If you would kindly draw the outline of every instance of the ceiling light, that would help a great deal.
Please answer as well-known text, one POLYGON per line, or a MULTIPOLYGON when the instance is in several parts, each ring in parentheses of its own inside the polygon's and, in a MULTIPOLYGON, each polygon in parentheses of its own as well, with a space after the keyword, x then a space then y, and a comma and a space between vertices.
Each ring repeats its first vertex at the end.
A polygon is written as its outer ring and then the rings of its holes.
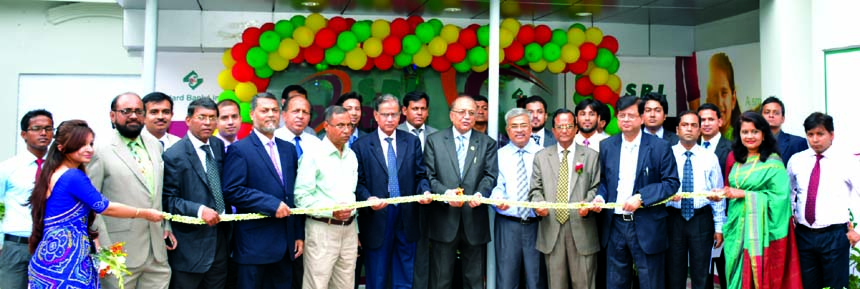
POLYGON ((320 5, 320 3, 315 1, 308 1, 304 2, 301 2, 302 5, 308 7, 315 7, 320 5))
POLYGON ((585 17, 592 16, 592 13, 590 12, 578 12, 575 14, 576 16, 585 17))
POLYGON ((461 8, 457 7, 447 7, 443 9, 446 12, 460 12, 461 10, 461 8))

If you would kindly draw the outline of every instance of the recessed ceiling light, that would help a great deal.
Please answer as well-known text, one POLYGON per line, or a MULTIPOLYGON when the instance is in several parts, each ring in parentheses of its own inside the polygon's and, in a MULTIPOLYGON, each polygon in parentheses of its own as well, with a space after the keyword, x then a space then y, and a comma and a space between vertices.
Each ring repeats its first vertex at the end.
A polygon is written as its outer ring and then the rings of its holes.
POLYGON ((304 2, 301 2, 302 5, 308 7, 315 7, 320 5, 320 3, 315 1, 308 1, 304 2))
POLYGON ((446 12, 460 12, 461 10, 461 8, 457 7, 447 7, 443 9, 446 12))
POLYGON ((577 12, 576 15, 582 17, 592 16, 592 13, 590 12, 577 12))

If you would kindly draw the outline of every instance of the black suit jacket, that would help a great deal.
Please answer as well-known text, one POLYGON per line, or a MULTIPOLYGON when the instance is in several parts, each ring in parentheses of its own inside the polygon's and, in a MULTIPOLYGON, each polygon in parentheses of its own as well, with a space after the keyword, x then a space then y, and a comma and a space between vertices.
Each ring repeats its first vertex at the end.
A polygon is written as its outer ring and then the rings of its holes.
MULTIPOLYGON (((460 188, 464 189, 464 194, 469 195, 480 193, 484 196, 489 196, 494 186, 498 172, 496 142, 485 134, 473 131, 470 136, 464 168, 464 176, 460 178, 453 128, 450 127, 427 137, 424 157, 432 194, 444 194, 446 190, 460 188)), ((460 208, 452 207, 448 204, 443 202, 431 202, 430 207, 430 215, 428 237, 434 241, 443 242, 450 242, 454 240, 462 218, 467 241, 472 245, 486 244, 490 241, 489 224, 489 210, 485 204, 471 209, 466 203, 460 208)))
POLYGON ((662 139, 666 141, 667 141, 670 146, 673 146, 679 143, 679 139, 676 133, 671 131, 669 131, 664 129, 664 131, 662 139))
MULTIPOLYGON (((187 135, 186 136, 166 150, 162 156, 164 160, 163 194, 162 203, 166 211, 172 214, 197 217, 200 205, 215 209, 215 200, 209 185, 208 177, 195 148, 187 135)), ((230 223, 221 223, 212 227, 205 225, 192 225, 175 222, 171 222, 173 233, 179 243, 185 245, 178 246, 176 250, 168 251, 168 258, 171 268, 184 272, 201 273, 208 271, 214 260, 216 254, 217 234, 225 234, 228 242, 231 228, 230 223)), ((219 173, 222 168, 224 153, 224 143, 216 137, 210 137, 208 141, 215 160, 218 164, 219 173)))
POLYGON ((779 148, 780 156, 786 166, 791 157, 795 154, 809 148, 806 139, 780 131, 779 135, 777 137, 777 141, 779 148))
POLYGON ((273 217, 234 223, 234 228, 232 257, 238 264, 270 264, 282 260, 287 253, 291 259, 295 254, 294 240, 304 240, 304 216, 291 216, 283 218, 273 218, 281 201, 291 208, 295 208, 294 188, 297 171, 297 157, 295 146, 288 142, 275 138, 283 177, 283 184, 277 174, 266 147, 253 131, 249 136, 230 145, 226 155, 222 182, 225 200, 237 208, 237 213, 259 213, 273 217))
MULTIPOLYGON (((378 130, 367 134, 356 141, 351 148, 355 153, 358 161, 358 179, 356 191, 357 201, 364 201, 373 196, 381 199, 390 197, 388 189, 389 172, 386 159, 383 151, 387 151, 389 144, 380 142, 378 130)), ((430 190, 423 162, 423 156, 420 140, 412 134, 401 130, 395 130, 396 153, 396 171, 401 196, 419 195, 430 190)), ((389 208, 394 205, 390 205, 386 208, 376 211, 368 207, 359 209, 358 220, 360 231, 359 236, 362 246, 372 249, 378 248, 382 245, 385 234, 389 208)), ((414 242, 420 238, 418 218, 418 203, 405 203, 397 205, 400 212, 400 217, 395 229, 402 229, 406 233, 407 241, 414 242)))
MULTIPOLYGON (((665 251, 668 247, 666 218, 668 214, 664 205, 652 206, 676 193, 680 185, 675 158, 670 145, 665 141, 647 133, 642 133, 636 169, 637 174, 634 181, 633 194, 639 194, 643 202, 643 208, 637 209, 634 213, 634 221, 639 243, 645 253, 653 254, 665 251)), ((620 168, 620 154, 622 146, 622 134, 618 134, 600 142, 599 162, 602 169, 601 180, 597 193, 607 202, 624 202, 627 200, 617 200, 617 191, 620 168)), ((612 218, 615 210, 603 210, 600 216, 600 236, 602 248, 606 248, 612 228, 612 218)))

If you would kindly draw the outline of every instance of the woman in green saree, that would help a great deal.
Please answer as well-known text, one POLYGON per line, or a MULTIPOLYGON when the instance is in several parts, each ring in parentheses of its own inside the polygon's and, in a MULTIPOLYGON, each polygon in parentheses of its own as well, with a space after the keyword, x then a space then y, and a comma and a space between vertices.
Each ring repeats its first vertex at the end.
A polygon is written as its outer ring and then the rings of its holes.
POLYGON ((733 153, 737 161, 732 167, 728 177, 728 186, 722 191, 728 200, 728 218, 724 228, 727 281, 729 289, 754 288, 766 289, 789 288, 802 288, 799 263, 791 218, 790 186, 787 173, 783 163, 778 154, 776 142, 765 119, 760 114, 753 112, 746 112, 741 115, 734 131, 733 153))

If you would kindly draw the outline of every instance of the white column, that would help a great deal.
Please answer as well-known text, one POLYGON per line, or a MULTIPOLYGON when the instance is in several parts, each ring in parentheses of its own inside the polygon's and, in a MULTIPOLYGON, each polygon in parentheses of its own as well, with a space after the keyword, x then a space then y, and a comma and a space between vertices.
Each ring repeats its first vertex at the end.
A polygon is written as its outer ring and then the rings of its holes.
MULTIPOLYGON (((500 26, 500 1, 490 1, 489 19, 490 35, 490 40, 488 50, 489 59, 488 78, 488 123, 487 134, 494 139, 498 137, 498 126, 499 104, 499 60, 500 38, 499 28, 500 26)), ((496 269, 495 260, 494 244, 492 240, 487 246, 487 279, 486 283, 488 289, 495 289, 496 269)), ((495 212, 491 206, 489 206, 489 217, 491 240, 494 235, 494 218, 495 212)))
POLYGON ((143 87, 143 91, 139 92, 142 95, 155 91, 155 79, 157 55, 158 18, 158 0, 146 0, 145 17, 144 39, 143 56, 143 72, 141 76, 143 87))

